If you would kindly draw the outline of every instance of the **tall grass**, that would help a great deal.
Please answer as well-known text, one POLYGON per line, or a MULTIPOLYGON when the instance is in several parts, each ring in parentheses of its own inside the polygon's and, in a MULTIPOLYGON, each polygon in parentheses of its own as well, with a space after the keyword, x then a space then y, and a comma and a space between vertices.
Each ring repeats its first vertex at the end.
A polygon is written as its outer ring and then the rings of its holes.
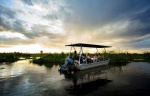
POLYGON ((110 59, 109 65, 113 65, 120 66, 125 65, 130 62, 131 62, 133 58, 132 55, 127 52, 118 53, 114 51, 109 51, 111 52, 106 53, 106 58, 110 58, 110 59))
MULTIPOLYGON (((133 53, 123 52, 119 52, 119 53, 115 51, 111 51, 107 52, 104 52, 100 54, 102 55, 106 58, 110 58, 110 60, 109 64, 112 65, 118 65, 116 66, 124 65, 132 61, 135 61, 135 59, 142 59, 144 61, 149 61, 150 59, 150 53, 146 52, 142 54, 133 53)), ((42 56, 38 59, 33 59, 34 64, 35 63, 43 64, 56 63, 54 64, 58 63, 60 64, 64 63, 65 58, 68 56, 68 53, 63 53, 63 52, 61 53, 52 53, 54 54, 50 53, 42 56)), ((72 52, 71 55, 73 54, 72 52)))
POLYGON ((18 60, 18 59, 14 53, 0 53, 0 62, 13 62, 18 60))
POLYGON ((144 52, 143 57, 144 61, 149 62, 150 62, 150 52, 144 52))
POLYGON ((64 63, 65 58, 68 56, 68 53, 61 52, 63 53, 58 54, 60 53, 52 53, 54 54, 50 53, 42 56, 38 59, 33 59, 33 63, 46 64, 46 65, 51 64, 55 64, 53 63, 58 64, 59 63, 60 64, 64 63))
POLYGON ((24 58, 27 59, 31 57, 31 54, 27 53, 23 53, 15 52, 13 53, 0 53, 0 62, 14 62, 18 60, 20 60, 20 58, 24 58))
MULTIPOLYGON (((109 51, 111 52, 106 52, 108 53, 104 52, 100 54, 102 55, 106 58, 110 58, 110 63, 111 65, 114 64, 118 65, 119 67, 119 65, 128 63, 132 61, 132 57, 131 54, 127 53, 118 53, 114 51, 109 51)), ((61 52, 63 53, 58 54, 60 53, 56 53, 52 54, 50 53, 43 56, 38 59, 33 59, 33 63, 43 64, 47 65, 56 63, 61 64, 63 64, 65 59, 68 55, 68 53, 65 53, 61 52)), ((71 57, 72 55, 74 53, 71 53, 71 57)))

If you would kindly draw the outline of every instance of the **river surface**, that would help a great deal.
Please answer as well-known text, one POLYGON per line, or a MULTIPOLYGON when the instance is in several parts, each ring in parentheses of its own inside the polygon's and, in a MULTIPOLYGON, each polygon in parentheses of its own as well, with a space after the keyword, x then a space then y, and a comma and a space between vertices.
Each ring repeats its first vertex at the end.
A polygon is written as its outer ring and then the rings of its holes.
POLYGON ((30 60, 22 60, 12 63, 1 63, 0 66, 0 96, 133 96, 137 95, 146 96, 150 96, 150 63, 142 62, 132 62, 124 66, 116 67, 115 66, 111 67, 105 66, 79 72, 70 74, 60 74, 58 71, 59 65, 54 65, 51 67, 47 67, 43 65, 41 66, 37 64, 33 64, 28 61, 30 60))

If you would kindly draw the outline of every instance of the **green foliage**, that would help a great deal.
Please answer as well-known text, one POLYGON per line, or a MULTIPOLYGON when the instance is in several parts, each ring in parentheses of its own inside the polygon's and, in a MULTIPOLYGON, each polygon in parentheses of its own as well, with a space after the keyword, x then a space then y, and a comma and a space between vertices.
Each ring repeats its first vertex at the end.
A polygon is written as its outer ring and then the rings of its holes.
POLYGON ((128 52, 124 53, 117 53, 114 51, 110 51, 112 52, 106 53, 106 58, 110 58, 110 60, 109 64, 111 65, 115 65, 119 66, 124 65, 132 61, 132 57, 131 54, 127 53, 128 52))
POLYGON ((150 52, 144 52, 143 57, 144 61, 149 62, 150 62, 150 52))
POLYGON ((61 64, 64 63, 65 58, 69 55, 67 53, 66 55, 63 51, 62 53, 58 54, 60 53, 54 53, 52 54, 50 53, 42 56, 38 59, 33 59, 33 63, 44 64, 48 65, 47 64, 57 63, 61 64))
POLYGON ((18 60, 18 59, 14 53, 0 53, 0 62, 13 62, 18 60))

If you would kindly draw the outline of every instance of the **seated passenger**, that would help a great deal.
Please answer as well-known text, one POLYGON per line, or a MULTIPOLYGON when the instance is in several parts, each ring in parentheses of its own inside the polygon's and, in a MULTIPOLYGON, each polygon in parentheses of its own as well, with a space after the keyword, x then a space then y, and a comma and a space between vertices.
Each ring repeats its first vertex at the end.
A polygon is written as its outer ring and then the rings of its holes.
POLYGON ((87 54, 87 63, 92 63, 93 61, 90 56, 90 54, 87 54))
POLYGON ((97 55, 95 54, 93 58, 93 62, 97 62, 97 55))
POLYGON ((85 54, 83 54, 82 57, 82 61, 83 63, 87 63, 87 59, 85 54))
POLYGON ((100 53, 99 53, 97 57, 97 61, 101 61, 102 59, 102 57, 100 53))

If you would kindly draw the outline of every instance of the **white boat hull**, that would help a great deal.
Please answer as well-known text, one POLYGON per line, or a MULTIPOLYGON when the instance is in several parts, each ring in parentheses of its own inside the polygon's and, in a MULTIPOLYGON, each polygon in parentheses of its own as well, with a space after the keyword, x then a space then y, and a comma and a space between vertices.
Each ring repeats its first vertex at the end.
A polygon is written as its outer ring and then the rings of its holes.
POLYGON ((78 64, 74 65, 80 70, 84 70, 96 67, 101 66, 108 65, 110 59, 106 60, 104 60, 97 62, 85 64, 76 65, 78 64))

